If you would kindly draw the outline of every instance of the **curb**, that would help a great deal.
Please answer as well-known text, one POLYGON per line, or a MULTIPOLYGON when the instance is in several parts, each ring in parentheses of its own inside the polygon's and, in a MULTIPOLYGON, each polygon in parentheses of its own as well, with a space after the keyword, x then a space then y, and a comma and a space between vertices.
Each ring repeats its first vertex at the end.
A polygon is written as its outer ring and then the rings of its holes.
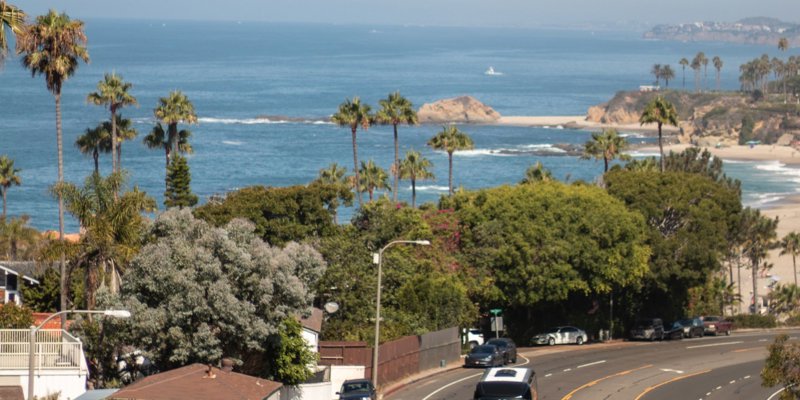
POLYGON ((444 367, 421 372, 389 385, 385 390, 381 391, 381 398, 392 394, 402 389, 406 386, 431 377, 444 373, 459 369, 463 367, 463 356, 460 361, 451 363, 444 367))

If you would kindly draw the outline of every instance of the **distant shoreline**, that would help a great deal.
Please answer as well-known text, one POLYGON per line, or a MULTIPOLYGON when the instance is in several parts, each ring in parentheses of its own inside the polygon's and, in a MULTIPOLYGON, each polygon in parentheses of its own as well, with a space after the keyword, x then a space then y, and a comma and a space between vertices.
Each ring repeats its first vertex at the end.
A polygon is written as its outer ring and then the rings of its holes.
MULTIPOLYGON (((564 128, 596 131, 611 128, 621 131, 636 132, 645 132, 650 133, 655 132, 659 129, 656 124, 625 124, 603 123, 587 121, 585 115, 578 115, 576 116, 507 116, 501 117, 497 122, 486 124, 488 125, 505 126, 556 127, 560 126, 564 128)), ((678 132, 678 128, 671 126, 662 126, 662 132, 667 132, 671 133, 678 132)))

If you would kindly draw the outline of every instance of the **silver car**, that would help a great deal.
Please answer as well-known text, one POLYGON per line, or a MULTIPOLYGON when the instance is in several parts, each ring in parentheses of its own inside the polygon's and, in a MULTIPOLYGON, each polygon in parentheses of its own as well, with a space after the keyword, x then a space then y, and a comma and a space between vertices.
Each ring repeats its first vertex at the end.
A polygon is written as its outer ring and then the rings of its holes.
POLYGON ((536 335, 533 339, 533 344, 542 345, 571 344, 581 345, 587 341, 588 341, 588 335, 581 329, 570 326, 563 326, 550 329, 543 333, 536 335))

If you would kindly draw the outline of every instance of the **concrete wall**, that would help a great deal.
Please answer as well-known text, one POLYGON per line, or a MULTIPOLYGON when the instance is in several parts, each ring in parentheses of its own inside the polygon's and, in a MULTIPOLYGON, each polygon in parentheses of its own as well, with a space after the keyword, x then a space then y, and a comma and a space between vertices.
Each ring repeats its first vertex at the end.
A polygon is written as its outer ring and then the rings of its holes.
POLYGON ((331 389, 328 398, 333 399, 339 398, 336 394, 341 388, 343 381, 351 379, 362 379, 366 377, 365 372, 366 368, 363 366, 354 366, 332 365, 330 373, 330 381, 331 389))
POLYGON ((324 400, 333 399, 330 397, 331 389, 331 382, 321 382, 323 383, 303 384, 295 388, 285 386, 281 389, 280 396, 280 400, 324 400))
MULTIPOLYGON (((58 392, 60 392, 60 399, 65 400, 70 399, 74 399, 85 392, 87 376, 85 374, 80 375, 73 372, 52 370, 47 370, 40 374, 36 373, 34 379, 35 395, 39 397, 58 392)), ((22 387, 25 398, 29 398, 28 393, 28 370, 2 370, 0 373, 0 382, 7 382, 16 378, 17 384, 22 387)))

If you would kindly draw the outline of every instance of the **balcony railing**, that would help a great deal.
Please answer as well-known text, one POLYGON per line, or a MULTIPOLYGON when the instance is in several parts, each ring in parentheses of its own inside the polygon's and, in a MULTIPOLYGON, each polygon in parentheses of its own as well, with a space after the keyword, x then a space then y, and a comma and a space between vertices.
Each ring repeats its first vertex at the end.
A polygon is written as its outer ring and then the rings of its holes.
MULTIPOLYGON (((39 330, 36 334, 34 365, 36 370, 51 369, 65 370, 76 369, 83 371, 87 370, 82 347, 82 342, 64 330, 39 330)), ((16 370, 29 368, 30 342, 30 330, 22 329, 1 329, 0 334, 0 370, 16 370)))

